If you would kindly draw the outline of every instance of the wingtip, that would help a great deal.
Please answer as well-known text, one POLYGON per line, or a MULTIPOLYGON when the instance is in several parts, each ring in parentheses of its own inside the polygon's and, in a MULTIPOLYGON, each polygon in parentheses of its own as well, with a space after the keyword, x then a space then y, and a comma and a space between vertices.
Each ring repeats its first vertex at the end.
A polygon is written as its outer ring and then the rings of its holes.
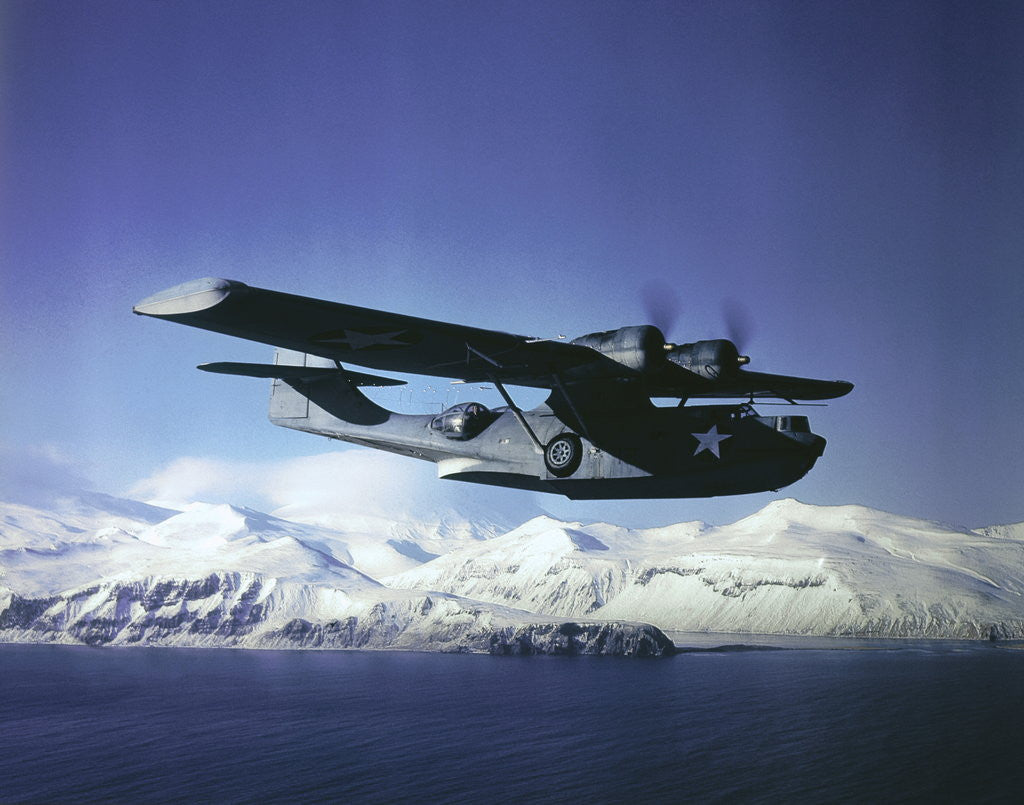
POLYGON ((160 317, 169 317, 193 313, 208 309, 222 302, 232 293, 247 287, 244 283, 230 280, 210 277, 194 280, 163 290, 140 301, 133 308, 133 314, 160 317))

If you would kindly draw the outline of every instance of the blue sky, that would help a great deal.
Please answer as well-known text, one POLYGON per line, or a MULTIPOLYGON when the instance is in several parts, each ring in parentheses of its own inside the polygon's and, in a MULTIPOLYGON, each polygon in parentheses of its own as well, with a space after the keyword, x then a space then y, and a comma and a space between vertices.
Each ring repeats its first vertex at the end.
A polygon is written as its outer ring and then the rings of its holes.
MULTIPOLYGON (((578 334, 645 322, 641 289, 654 279, 677 287, 681 312, 668 335, 677 342, 724 335, 721 300, 738 299, 755 320, 747 350, 754 369, 854 381, 852 395, 806 413, 830 445, 813 473, 781 494, 820 504, 852 503, 971 525, 1024 520, 1021 402, 1024 397, 1024 225, 1024 7, 1016 3, 719 2, 375 3, 9 2, 0 7, 0 259, 4 443, 16 453, 39 448, 67 458, 99 489, 124 493, 186 456, 250 466, 334 450, 337 445, 268 425, 264 383, 202 374, 191 367, 207 360, 267 360, 267 348, 131 315, 131 304, 162 288, 200 276, 224 276, 263 287, 530 335, 578 334)), ((560 516, 637 524, 692 519, 725 522, 755 511, 777 495, 703 501, 580 503, 460 486, 458 494, 539 502, 560 516)), ((420 392, 402 404, 437 408, 438 398, 420 392)))

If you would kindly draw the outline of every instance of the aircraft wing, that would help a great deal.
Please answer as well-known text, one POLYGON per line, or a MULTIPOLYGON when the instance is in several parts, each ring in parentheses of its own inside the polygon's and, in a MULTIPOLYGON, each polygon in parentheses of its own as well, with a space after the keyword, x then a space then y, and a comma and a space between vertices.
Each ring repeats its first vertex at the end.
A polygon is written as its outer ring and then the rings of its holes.
MULTIPOLYGON (((372 369, 459 379, 469 382, 501 381, 509 384, 554 389, 565 385, 589 384, 589 391, 605 397, 627 386, 648 396, 726 398, 772 397, 784 399, 818 400, 841 396, 852 389, 852 384, 749 372, 737 368, 715 379, 701 376, 669 362, 642 376, 594 348, 576 343, 535 339, 520 335, 436 321, 256 288, 237 281, 209 278, 184 283, 144 299, 132 309, 137 313, 372 369)), ((203 366, 207 371, 254 376, 283 377, 284 368, 225 363, 203 366)), ((387 385, 386 379, 351 373, 360 385, 387 385)), ((302 369, 303 376, 322 370, 302 369)))
POLYGON ((842 396, 852 391, 853 383, 839 380, 822 380, 780 375, 738 369, 726 376, 713 380, 698 377, 680 368, 672 367, 675 371, 667 377, 663 376, 649 387, 650 396, 680 396, 688 398, 774 398, 788 400, 824 400, 842 396))
POLYGON ((178 285, 142 300, 132 309, 137 313, 374 369, 460 379, 471 382, 486 381, 494 377, 511 384, 551 388, 551 374, 588 363, 611 363, 600 354, 586 347, 555 341, 541 341, 524 336, 429 320, 256 288, 237 281, 209 278, 178 285))

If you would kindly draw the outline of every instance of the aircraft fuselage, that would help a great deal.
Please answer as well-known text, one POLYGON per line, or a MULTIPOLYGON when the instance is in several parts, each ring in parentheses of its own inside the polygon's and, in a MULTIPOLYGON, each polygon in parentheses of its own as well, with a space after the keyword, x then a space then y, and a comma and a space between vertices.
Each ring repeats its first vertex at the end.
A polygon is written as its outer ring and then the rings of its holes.
POLYGON ((545 405, 517 414, 509 408, 481 409, 474 427, 465 426, 465 411, 428 415, 397 414, 377 405, 344 380, 333 379, 303 383, 276 379, 269 414, 273 424, 434 462, 441 478, 558 493, 574 499, 696 497, 751 493, 779 489, 806 475, 825 448, 825 439, 810 432, 804 416, 761 417, 744 405, 715 405, 612 411, 586 416, 586 429, 545 405), (561 435, 566 437, 565 451, 578 448, 578 455, 544 453, 561 435), (568 462, 560 466, 550 463, 565 455, 568 462))

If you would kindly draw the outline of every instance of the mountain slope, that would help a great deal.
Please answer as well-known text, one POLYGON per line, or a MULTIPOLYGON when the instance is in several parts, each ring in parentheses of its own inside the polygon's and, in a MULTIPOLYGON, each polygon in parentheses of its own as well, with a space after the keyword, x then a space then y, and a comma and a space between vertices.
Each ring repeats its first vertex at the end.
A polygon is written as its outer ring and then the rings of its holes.
POLYGON ((649 623, 664 630, 901 637, 1024 638, 1024 528, 1012 525, 973 531, 854 506, 816 507, 785 499, 726 527, 694 522, 637 531, 608 524, 565 523, 543 515, 496 536, 494 522, 478 529, 457 513, 437 521, 361 511, 348 518, 335 512, 318 524, 316 511, 299 512, 309 523, 225 505, 195 504, 180 512, 102 496, 71 497, 45 508, 0 503, 0 639, 132 644, 423 648, 509 652, 543 650, 660 652, 661 638, 637 624, 649 623))
POLYGON ((458 551, 383 581, 393 587, 435 589, 501 603, 517 601, 562 615, 639 620, 670 630, 904 637, 1024 637, 1024 540, 992 536, 855 506, 817 507, 783 499, 730 526, 711 527, 695 523, 637 532, 604 525, 590 527, 538 519, 503 537, 458 551))
MULTIPOLYGON (((575 623, 506 606, 483 603, 453 595, 388 589, 351 564, 362 556, 394 565, 389 553, 417 563, 390 546, 386 538, 349 534, 226 505, 196 504, 179 513, 110 500, 84 513, 72 505, 68 511, 48 512, 21 505, 0 505, 0 640, 124 645, 143 644, 187 646, 395 648, 506 653, 612 653, 656 656, 672 652, 671 642, 655 628, 633 623, 575 623)), ((410 539, 410 552, 427 553, 410 539)), ((447 538, 459 544, 465 535, 453 534, 447 538)))

